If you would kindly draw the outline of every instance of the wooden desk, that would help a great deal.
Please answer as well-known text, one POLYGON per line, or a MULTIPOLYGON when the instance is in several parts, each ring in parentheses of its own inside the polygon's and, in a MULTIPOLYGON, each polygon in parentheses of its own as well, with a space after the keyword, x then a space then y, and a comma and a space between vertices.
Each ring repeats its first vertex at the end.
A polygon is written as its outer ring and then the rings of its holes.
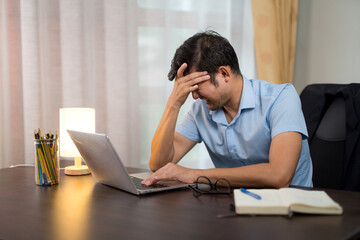
POLYGON ((346 239, 352 236, 356 239, 360 238, 360 192, 352 192, 333 190, 326 191, 332 198, 344 207, 344 216, 321 216, 295 215, 290 219, 281 216, 253 217, 238 216, 230 218, 218 219, 216 214, 229 212, 229 204, 233 203, 233 198, 226 196, 204 195, 197 199, 193 195, 191 190, 179 190, 154 194, 138 197, 116 189, 95 183, 92 176, 75 177, 62 175, 60 184, 52 187, 41 187, 36 185, 34 179, 34 169, 30 167, 20 167, 9 169, 0 169, 0 239, 149 239, 298 239, 346 239))

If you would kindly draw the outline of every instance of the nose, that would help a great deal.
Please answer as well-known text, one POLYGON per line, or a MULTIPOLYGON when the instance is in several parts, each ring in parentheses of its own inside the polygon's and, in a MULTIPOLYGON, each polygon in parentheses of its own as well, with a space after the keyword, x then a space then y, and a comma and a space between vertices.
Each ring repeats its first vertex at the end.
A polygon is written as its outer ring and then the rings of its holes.
POLYGON ((192 94, 194 100, 195 98, 195 100, 199 98, 200 97, 197 91, 193 91, 192 94))

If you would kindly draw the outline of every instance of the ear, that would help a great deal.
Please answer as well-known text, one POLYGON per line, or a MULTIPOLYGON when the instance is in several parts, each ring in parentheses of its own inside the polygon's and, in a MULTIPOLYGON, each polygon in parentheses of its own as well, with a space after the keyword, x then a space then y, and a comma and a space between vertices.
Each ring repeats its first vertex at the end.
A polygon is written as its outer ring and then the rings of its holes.
POLYGON ((227 83, 230 79, 230 70, 229 66, 220 66, 218 70, 218 72, 224 80, 227 83))

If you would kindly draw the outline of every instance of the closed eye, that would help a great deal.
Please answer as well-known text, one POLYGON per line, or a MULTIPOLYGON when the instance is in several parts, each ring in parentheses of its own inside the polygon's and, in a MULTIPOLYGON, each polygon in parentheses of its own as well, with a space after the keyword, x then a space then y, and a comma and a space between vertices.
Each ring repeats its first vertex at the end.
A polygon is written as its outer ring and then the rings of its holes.
POLYGON ((197 84, 199 87, 203 85, 206 81, 202 82, 201 82, 197 84))
POLYGON ((204 84, 208 81, 202 82, 196 85, 198 85, 198 91, 201 91, 202 87, 203 89, 205 85, 204 85, 204 84))

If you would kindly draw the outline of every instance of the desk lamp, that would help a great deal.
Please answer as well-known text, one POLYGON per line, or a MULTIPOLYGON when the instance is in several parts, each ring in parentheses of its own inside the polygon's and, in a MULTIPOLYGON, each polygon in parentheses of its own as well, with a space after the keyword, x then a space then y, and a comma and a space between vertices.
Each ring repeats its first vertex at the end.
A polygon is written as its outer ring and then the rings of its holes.
POLYGON ((91 108, 60 108, 59 114, 60 116, 60 157, 74 158, 74 165, 72 166, 65 167, 65 175, 85 175, 90 173, 90 171, 86 165, 81 165, 81 156, 72 140, 67 132, 68 129, 73 130, 85 132, 95 133, 95 109, 91 108))

